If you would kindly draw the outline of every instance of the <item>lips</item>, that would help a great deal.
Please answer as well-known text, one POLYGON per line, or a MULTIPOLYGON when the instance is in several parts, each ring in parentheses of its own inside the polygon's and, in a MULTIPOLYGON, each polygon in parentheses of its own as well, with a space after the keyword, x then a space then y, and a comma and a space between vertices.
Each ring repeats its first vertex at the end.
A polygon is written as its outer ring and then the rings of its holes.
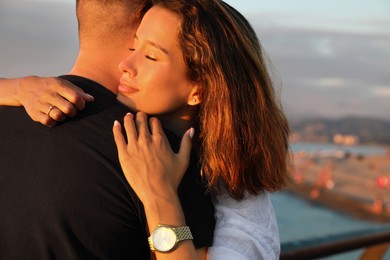
POLYGON ((129 86, 129 84, 125 81, 121 79, 119 83, 118 89, 119 91, 120 92, 124 94, 129 94, 134 93, 139 91, 140 90, 131 86, 129 86))

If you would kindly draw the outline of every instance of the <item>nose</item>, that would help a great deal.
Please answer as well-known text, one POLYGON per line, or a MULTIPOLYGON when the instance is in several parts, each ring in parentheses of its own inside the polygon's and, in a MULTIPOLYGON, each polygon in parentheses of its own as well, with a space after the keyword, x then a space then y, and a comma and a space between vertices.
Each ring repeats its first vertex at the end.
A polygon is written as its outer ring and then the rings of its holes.
POLYGON ((134 56, 132 52, 128 57, 121 62, 120 62, 119 66, 119 70, 130 75, 131 76, 135 76, 136 74, 136 70, 134 66, 134 56))

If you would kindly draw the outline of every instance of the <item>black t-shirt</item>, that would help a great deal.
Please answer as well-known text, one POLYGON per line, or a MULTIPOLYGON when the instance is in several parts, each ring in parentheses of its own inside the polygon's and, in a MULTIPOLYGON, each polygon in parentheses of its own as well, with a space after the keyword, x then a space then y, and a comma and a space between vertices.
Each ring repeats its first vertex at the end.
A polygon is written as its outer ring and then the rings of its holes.
MULTIPOLYGON (((97 83, 84 78, 73 76, 63 76, 95 97, 95 102, 87 104, 86 108, 75 117, 53 128, 47 127, 32 121, 22 107, 0 107, 0 259, 142 259, 150 259, 150 252, 147 241, 146 220, 142 204, 127 182, 120 168, 111 128, 115 119, 121 120, 128 109, 116 101, 115 95, 97 83)), ((189 168, 179 188, 179 194, 187 222, 194 236, 194 242, 197 247, 211 246, 214 226, 214 211, 210 197, 206 195, 204 185, 200 178, 196 160, 192 160, 189 168)), ((180 141, 178 137, 167 133, 173 147, 177 149, 180 141)))

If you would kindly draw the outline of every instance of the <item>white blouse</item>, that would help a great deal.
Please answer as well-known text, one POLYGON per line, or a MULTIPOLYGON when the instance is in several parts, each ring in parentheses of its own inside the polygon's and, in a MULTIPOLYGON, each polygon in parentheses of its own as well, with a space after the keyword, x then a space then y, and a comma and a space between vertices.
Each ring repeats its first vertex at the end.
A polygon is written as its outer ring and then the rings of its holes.
POLYGON ((280 243, 277 223, 273 207, 267 192, 264 192, 256 196, 249 196, 239 202, 230 197, 228 193, 225 192, 218 196, 215 204, 216 226, 214 236, 213 246, 208 248, 207 259, 212 260, 257 260, 264 259, 266 260, 279 259, 280 251, 280 243))

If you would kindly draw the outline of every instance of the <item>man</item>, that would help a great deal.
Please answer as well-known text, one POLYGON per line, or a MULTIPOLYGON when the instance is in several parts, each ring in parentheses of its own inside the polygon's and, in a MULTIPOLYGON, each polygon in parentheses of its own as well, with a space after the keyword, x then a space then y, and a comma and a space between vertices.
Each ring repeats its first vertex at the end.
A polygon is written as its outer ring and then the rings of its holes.
MULTIPOLYGON (((138 19, 142 13, 134 10, 142 10, 147 7, 146 1, 126 0, 77 0, 77 12, 79 23, 80 51, 70 75, 62 77, 93 95, 95 100, 73 118, 55 128, 49 128, 33 122, 21 107, 0 107, 0 259, 150 259, 146 221, 142 204, 128 184, 121 171, 111 130, 114 120, 123 118, 128 109, 117 102, 115 94, 120 73, 116 66, 128 54, 127 49, 131 44, 138 19)), ((179 188, 179 193, 188 224, 194 237, 194 244, 198 248, 211 246, 214 223, 212 202, 200 184, 196 162, 192 162, 179 188)), ((40 115, 48 120, 59 114, 60 110, 47 106, 46 111, 40 115)), ((173 147, 177 150, 179 139, 171 134, 167 133, 173 147)))

